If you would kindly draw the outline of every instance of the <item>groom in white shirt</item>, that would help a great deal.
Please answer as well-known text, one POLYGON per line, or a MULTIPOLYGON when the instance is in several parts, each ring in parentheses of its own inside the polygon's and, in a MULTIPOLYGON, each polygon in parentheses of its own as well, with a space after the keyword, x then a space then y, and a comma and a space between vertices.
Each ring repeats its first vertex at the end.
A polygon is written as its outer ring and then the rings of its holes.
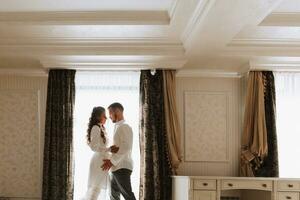
POLYGON ((110 118, 115 125, 113 141, 112 151, 118 151, 112 155, 110 159, 105 159, 103 165, 101 166, 103 170, 108 170, 111 168, 112 173, 111 186, 111 192, 110 196, 111 200, 120 200, 120 194, 127 200, 136 200, 133 191, 132 193, 131 181, 130 177, 133 169, 133 163, 131 155, 132 151, 133 135, 132 128, 125 122, 123 114, 124 108, 120 103, 113 103, 108 107, 109 113, 110 118))

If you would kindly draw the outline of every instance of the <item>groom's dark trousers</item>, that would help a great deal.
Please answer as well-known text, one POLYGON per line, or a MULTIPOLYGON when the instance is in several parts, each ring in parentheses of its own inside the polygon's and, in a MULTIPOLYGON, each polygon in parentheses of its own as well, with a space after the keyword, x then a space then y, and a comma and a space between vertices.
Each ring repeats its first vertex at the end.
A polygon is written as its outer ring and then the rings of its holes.
POLYGON ((111 194, 110 196, 111 200, 120 200, 120 195, 121 193, 125 200, 136 200, 136 199, 133 192, 132 191, 131 182, 130 178, 132 171, 128 169, 123 169, 125 168, 117 170, 113 172, 112 171, 111 180, 111 194))

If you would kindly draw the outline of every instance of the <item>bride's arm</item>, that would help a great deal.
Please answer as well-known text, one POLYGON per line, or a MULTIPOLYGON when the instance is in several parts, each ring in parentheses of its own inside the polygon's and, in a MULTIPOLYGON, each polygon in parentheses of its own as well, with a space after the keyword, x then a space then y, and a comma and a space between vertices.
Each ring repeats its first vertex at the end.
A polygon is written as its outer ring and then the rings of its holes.
POLYGON ((108 151, 108 149, 103 141, 103 138, 101 136, 101 132, 99 127, 97 126, 93 126, 91 131, 90 138, 91 136, 91 140, 89 144, 89 145, 92 150, 92 151, 99 152, 104 152, 108 151))

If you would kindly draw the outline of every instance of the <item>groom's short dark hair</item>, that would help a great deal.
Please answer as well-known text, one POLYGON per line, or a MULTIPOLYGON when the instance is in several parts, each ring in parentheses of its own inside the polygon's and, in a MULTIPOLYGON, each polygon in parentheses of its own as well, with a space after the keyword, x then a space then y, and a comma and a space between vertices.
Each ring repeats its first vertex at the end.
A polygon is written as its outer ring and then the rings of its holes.
POLYGON ((124 111, 124 107, 122 106, 123 105, 117 102, 113 103, 107 108, 110 109, 114 110, 118 109, 122 111, 123 112, 124 111))

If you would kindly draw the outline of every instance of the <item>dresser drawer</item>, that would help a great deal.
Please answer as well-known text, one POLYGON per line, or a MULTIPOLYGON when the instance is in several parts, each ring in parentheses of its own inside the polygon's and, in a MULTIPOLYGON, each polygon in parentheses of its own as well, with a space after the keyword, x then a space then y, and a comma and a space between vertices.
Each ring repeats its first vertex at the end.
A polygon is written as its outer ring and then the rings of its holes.
POLYGON ((278 200, 299 200, 299 193, 295 192, 278 192, 278 200))
POLYGON ((216 192, 214 191, 200 191, 198 190, 197 192, 197 190, 193 192, 193 200, 216 200, 216 192))
POLYGON ((211 180, 199 179, 195 179, 193 182, 193 187, 194 189, 205 190, 216 190, 216 180, 211 180))
POLYGON ((221 183, 222 190, 237 189, 252 189, 261 190, 272 191, 272 181, 256 180, 222 180, 221 183))
POLYGON ((300 191, 300 181, 278 181, 278 191, 300 191))

